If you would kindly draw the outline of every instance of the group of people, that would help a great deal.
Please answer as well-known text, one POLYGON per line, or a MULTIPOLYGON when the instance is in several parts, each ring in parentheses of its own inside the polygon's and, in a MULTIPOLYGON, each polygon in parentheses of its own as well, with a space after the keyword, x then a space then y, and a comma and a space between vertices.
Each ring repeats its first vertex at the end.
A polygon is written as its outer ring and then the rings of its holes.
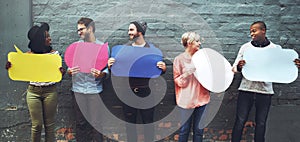
MULTIPOLYGON (((195 32, 185 32, 181 38, 181 42, 184 48, 184 52, 180 54, 174 59, 173 66, 173 71, 175 87, 176 103, 180 110, 180 117, 182 121, 179 133, 179 142, 187 142, 190 132, 191 127, 193 126, 193 142, 201 142, 203 138, 203 128, 199 127, 200 121, 206 106, 210 101, 210 92, 200 84, 193 74, 196 69, 191 60, 194 53, 201 49, 200 35, 195 32)), ((92 68, 90 73, 86 73, 80 72, 80 67, 67 68, 67 72, 72 78, 72 91, 76 99, 75 105, 76 121, 76 141, 81 142, 99 142, 103 141, 103 136, 86 118, 87 114, 93 123, 97 123, 98 113, 93 113, 97 110, 97 101, 103 90, 103 81, 110 76, 110 69, 117 60, 109 57, 106 68, 99 70, 92 68)), ((274 93, 271 82, 262 82, 250 81, 243 77, 239 89, 239 93, 237 103, 236 118, 232 133, 232 142, 239 142, 241 139, 244 125, 248 118, 248 115, 254 103, 256 108, 255 124, 255 136, 254 140, 257 142, 264 142, 265 138, 266 122, 271 103, 271 98, 274 93)), ((52 82, 30 82, 27 90, 27 94, 26 98, 32 122, 31 135, 32 142, 39 142, 41 139, 41 133, 43 126, 45 129, 45 141, 50 142, 55 142, 55 118, 57 107, 57 102, 56 83, 52 82)), ((262 21, 256 21, 250 27, 250 34, 253 40, 241 46, 233 66, 233 73, 241 72, 246 62, 243 58, 243 54, 246 49, 254 47, 271 48, 278 46, 271 42, 266 36, 266 24, 262 21)), ((43 23, 39 26, 35 25, 28 32, 29 45, 30 53, 37 54, 58 54, 58 52, 53 50, 51 46, 51 39, 49 33, 49 24, 43 23)), ((130 41, 126 45, 144 48, 149 48, 151 43, 145 41, 145 35, 147 28, 147 23, 143 21, 134 21, 129 23, 128 33, 130 41)), ((104 44, 95 37, 95 23, 92 19, 83 17, 78 20, 77 25, 77 31, 80 38, 79 42, 90 42, 98 44, 104 44)), ((141 113, 142 124, 148 124, 153 122, 154 107, 145 109, 137 108, 123 104, 124 117, 126 122, 136 124, 138 112, 141 113)), ((130 89, 138 97, 145 97, 151 94, 151 90, 149 86, 149 78, 128 77, 130 89)), ((137 142, 137 129, 129 124, 126 128, 128 142, 137 142)), ((151 142, 155 141, 154 128, 145 127, 144 132, 144 142, 151 142)), ((166 71, 166 63, 160 60, 157 64, 157 68, 161 69, 163 75, 166 71)), ((295 59, 294 61, 297 67, 300 68, 300 59, 295 59)), ((5 65, 7 70, 14 65, 9 62, 5 65)), ((66 73, 63 68, 59 68, 62 74, 66 73)), ((132 95, 130 94, 121 94, 124 95, 132 95)))

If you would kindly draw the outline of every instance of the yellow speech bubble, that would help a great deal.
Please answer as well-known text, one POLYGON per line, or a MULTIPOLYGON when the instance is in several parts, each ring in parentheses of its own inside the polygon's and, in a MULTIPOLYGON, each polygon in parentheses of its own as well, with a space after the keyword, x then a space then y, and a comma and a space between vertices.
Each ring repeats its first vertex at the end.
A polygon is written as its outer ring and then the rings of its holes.
POLYGON ((8 61, 11 62, 11 66, 8 70, 9 77, 13 80, 24 81, 45 82, 58 82, 62 79, 62 75, 59 69, 62 65, 62 61, 61 57, 57 54, 37 54, 23 53, 20 49, 15 46, 17 52, 12 52, 8 53, 8 61))

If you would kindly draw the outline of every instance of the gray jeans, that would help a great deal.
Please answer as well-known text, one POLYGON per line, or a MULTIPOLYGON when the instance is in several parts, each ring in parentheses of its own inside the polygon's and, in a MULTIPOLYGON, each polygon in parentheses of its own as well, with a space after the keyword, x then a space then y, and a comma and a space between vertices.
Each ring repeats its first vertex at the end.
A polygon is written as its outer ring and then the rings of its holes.
POLYGON ((101 109, 100 104, 100 98, 99 94, 86 94, 74 92, 75 100, 76 100, 74 110, 75 108, 76 118, 76 141, 79 142, 101 142, 103 141, 103 137, 101 133, 100 134, 100 130, 102 130, 101 119, 101 111, 98 110, 101 109))

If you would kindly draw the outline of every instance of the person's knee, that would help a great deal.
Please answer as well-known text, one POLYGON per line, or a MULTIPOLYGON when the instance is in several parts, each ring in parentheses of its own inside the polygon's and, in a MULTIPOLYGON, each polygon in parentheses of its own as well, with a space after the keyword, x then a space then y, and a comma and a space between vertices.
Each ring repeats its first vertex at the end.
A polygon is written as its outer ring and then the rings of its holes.
POLYGON ((128 112, 126 113, 124 113, 125 121, 131 123, 136 123, 136 117, 137 117, 134 113, 128 112))
POLYGON ((54 131, 55 127, 55 122, 51 122, 50 124, 49 122, 44 125, 46 131, 54 131))
POLYGON ((85 129, 89 129, 90 127, 88 122, 86 121, 81 121, 76 123, 76 128, 79 129, 84 130, 85 129))
POLYGON ((180 134, 183 135, 189 134, 190 128, 191 127, 183 126, 180 128, 180 134))
POLYGON ((266 122, 264 121, 258 121, 256 122, 255 123, 256 127, 265 127, 266 126, 266 122))
POLYGON ((244 125, 247 120, 247 117, 244 115, 237 115, 236 120, 237 123, 241 125, 244 125))
POLYGON ((36 123, 34 124, 32 124, 32 130, 35 132, 41 132, 42 130, 42 124, 36 123))
POLYGON ((189 135, 189 132, 185 130, 181 130, 180 133, 180 135, 189 135))
POLYGON ((203 136, 203 129, 196 129, 198 128, 194 129, 194 133, 193 131, 194 135, 200 136, 203 136))

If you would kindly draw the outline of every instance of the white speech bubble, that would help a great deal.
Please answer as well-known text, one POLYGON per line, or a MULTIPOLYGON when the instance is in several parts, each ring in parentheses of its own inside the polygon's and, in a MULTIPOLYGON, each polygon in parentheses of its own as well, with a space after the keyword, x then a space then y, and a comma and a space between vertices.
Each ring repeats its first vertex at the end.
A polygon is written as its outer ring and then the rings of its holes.
POLYGON ((197 79, 202 85, 204 87, 210 91, 216 93, 224 92, 230 85, 232 82, 234 74, 232 71, 232 68, 230 64, 225 57, 220 54, 216 51, 212 49, 208 48, 204 48, 199 50, 192 56, 192 61, 196 69, 197 70, 193 73, 197 79))
POLYGON ((244 53, 243 59, 247 62, 246 63, 243 67, 242 73, 245 78, 252 81, 274 82, 279 83, 290 83, 296 80, 298 76, 298 69, 293 61, 297 58, 298 58, 298 55, 296 51, 291 49, 273 48, 258 48, 254 47, 246 50, 244 53))

